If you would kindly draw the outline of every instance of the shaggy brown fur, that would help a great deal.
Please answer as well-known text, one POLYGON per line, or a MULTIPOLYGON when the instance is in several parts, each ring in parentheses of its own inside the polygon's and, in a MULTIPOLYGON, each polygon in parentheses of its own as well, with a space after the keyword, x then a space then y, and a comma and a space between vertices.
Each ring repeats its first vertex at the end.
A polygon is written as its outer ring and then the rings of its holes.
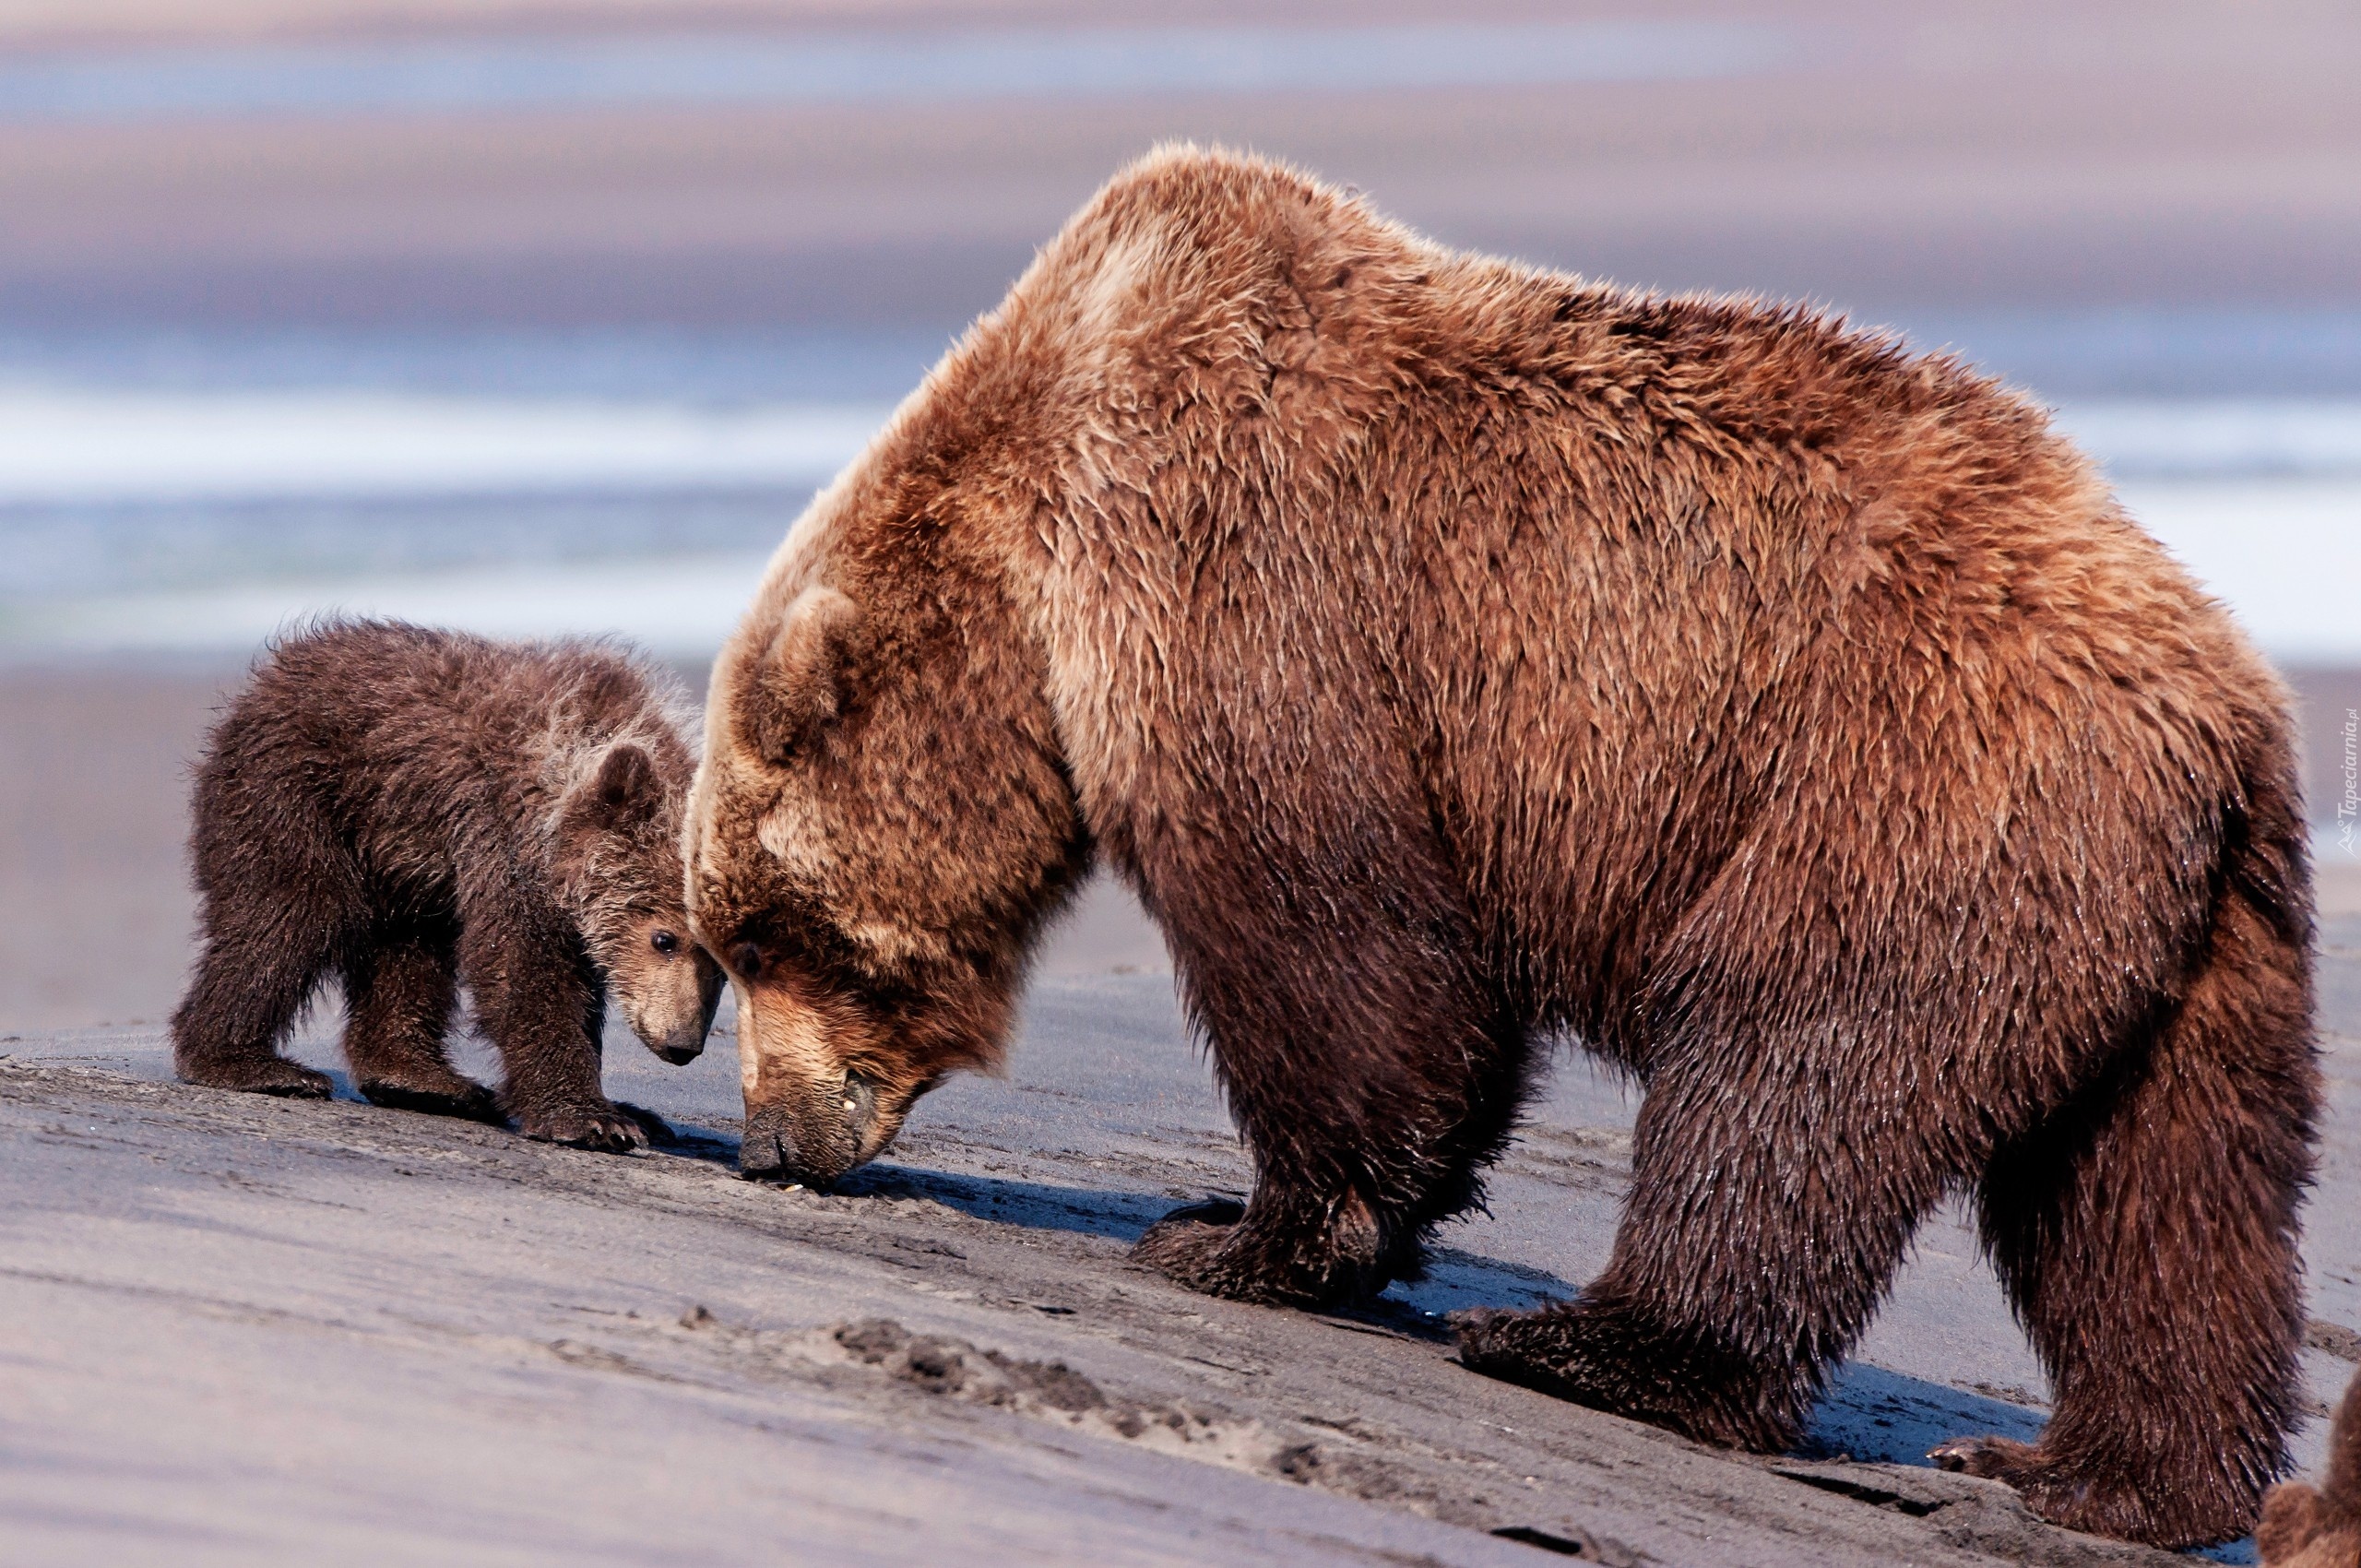
POLYGON ((1195 1288, 1264 1302, 1333 1301, 1411 1271, 1430 1228, 1476 1201, 1550 1036, 1563 1032, 1645 1084, 1631 1201, 1610 1265, 1576 1302, 1471 1325, 1467 1364, 1717 1443, 1779 1449, 1872 1314, 1918 1221, 1948 1189, 1973 1188, 1993 1257, 2058 1391, 2042 1443, 1959 1443, 1949 1462, 2012 1481, 2053 1521, 2172 1545, 2238 1535, 2283 1458, 2298 1317, 2295 1218, 2318 1093, 2310 1032, 2308 876, 2283 692, 2264 663, 2029 402, 1963 369, 1795 308, 1640 294, 1442 249, 1281 168, 1180 149, 1125 172, 1081 212, 790 533, 717 669, 692 822, 692 911, 742 990, 747 1168, 825 1181, 879 1149, 929 1084, 998 1054, 1029 944, 1097 851, 1159 918, 1258 1172, 1243 1215, 1181 1214, 1149 1233, 1140 1254, 1195 1288))
POLYGON ((326 1096, 327 1077, 279 1056, 276 1048, 324 978, 340 978, 349 1017, 343 1046, 361 1092, 375 1103, 497 1121, 504 1111, 530 1136, 617 1151, 641 1146, 660 1123, 605 1099, 599 1082, 600 1035, 610 988, 635 1032, 668 1062, 698 1055, 721 990, 721 973, 692 942, 682 900, 682 805, 694 765, 664 684, 635 660, 602 646, 514 647, 396 624, 336 624, 282 642, 213 731, 196 779, 193 851, 205 943, 197 971, 172 1023, 179 1073, 190 1082, 294 1096, 326 1096), (444 1036, 464 979, 478 1023, 500 1051, 505 1079, 497 1098, 450 1066, 444 1036))
POLYGON ((2333 1423, 2328 1476, 2319 1488, 2296 1480, 2273 1487, 2264 1499, 2261 1522, 2255 1533, 2264 1568, 2361 1568, 2361 1373, 2348 1384, 2333 1423))

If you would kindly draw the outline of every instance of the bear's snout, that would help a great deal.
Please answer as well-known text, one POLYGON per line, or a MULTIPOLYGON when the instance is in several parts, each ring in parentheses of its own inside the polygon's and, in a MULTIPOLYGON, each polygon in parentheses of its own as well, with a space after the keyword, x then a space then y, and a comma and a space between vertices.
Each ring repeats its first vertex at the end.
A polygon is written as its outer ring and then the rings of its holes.
POLYGON ((777 1103, 750 1109, 741 1146, 740 1173, 750 1178, 797 1183, 822 1190, 865 1159, 866 1135, 875 1096, 857 1075, 849 1075, 840 1106, 795 1109, 777 1103))

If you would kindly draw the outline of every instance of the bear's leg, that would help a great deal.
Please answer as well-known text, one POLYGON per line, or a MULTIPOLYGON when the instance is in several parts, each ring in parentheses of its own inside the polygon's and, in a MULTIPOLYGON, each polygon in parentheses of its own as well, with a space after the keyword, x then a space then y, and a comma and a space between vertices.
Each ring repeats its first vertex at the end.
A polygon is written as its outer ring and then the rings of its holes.
POLYGON ((2054 1415, 2037 1445, 1981 1437, 1943 1445, 1938 1462, 2014 1484, 2035 1513, 2067 1526, 2180 1549, 2236 1538, 2254 1525, 2262 1491, 2285 1464, 2284 1436, 2296 1416, 2296 1350, 2303 1322, 2296 1218, 2319 1090, 2309 1046, 2308 988, 2300 941, 2272 929, 2235 895, 2221 902, 2206 965, 2153 1045, 1994 1156, 1980 1192, 1987 1245, 2055 1385, 2054 1415))
MULTIPOLYGON (((1241 901, 1169 921, 1192 1009, 1207 1034, 1228 1099, 1256 1167, 1249 1202, 1182 1210, 1149 1229, 1134 1254, 1191 1288, 1239 1300, 1300 1306, 1354 1299, 1417 1272, 1426 1230, 1479 1199, 1477 1171, 1507 1141, 1529 1057, 1523 1029, 1462 967, 1477 943, 1465 933, 1404 929, 1379 898, 1333 885, 1304 897, 1322 916, 1313 930, 1255 926, 1241 901)), ((1410 850, 1371 860, 1389 873, 1415 874, 1410 850)))
POLYGON ((481 893, 463 911, 459 966, 472 994, 477 1022, 501 1054, 504 1075, 498 1103, 526 1136, 610 1152, 624 1152, 647 1145, 650 1134, 636 1119, 604 1097, 599 1080, 603 996, 579 941, 561 912, 536 900, 481 893))
POLYGON ((1461 1360, 1477 1371, 1722 1445, 1774 1453, 1792 1447, 1828 1366, 1848 1350, 1882 1297, 1913 1232, 1946 1183, 1930 1138, 1858 1074, 1861 1052, 1759 1040, 1696 1063, 1660 1066, 1652 1078, 1634 1134, 1634 1184, 1608 1268, 1574 1301, 1527 1313, 1472 1313, 1461 1331, 1461 1360))
POLYGON ((455 936, 447 928, 381 926, 364 949, 349 956, 343 970, 348 1018, 343 1046, 360 1091, 374 1104, 496 1123, 502 1118, 492 1091, 453 1070, 445 1051, 445 1036, 457 999, 455 936))

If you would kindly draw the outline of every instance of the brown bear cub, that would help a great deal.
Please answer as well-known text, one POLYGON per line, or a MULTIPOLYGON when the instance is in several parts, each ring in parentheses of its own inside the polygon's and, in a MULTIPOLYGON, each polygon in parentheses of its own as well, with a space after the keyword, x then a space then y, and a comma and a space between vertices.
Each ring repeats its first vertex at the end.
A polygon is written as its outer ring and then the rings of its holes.
POLYGON ((1473 1206, 1556 1041, 1572 1040, 1644 1086, 1627 1206, 1608 1265, 1573 1301, 1468 1324, 1468 1366, 1718 1443, 1780 1450, 1878 1309, 1920 1222, 1951 1193, 1973 1194, 1989 1254, 2057 1393, 2037 1444, 1964 1437, 1941 1459, 2011 1483, 2050 1521, 2177 1546, 2243 1535, 2284 1457, 2301 1313, 2296 1230, 2319 1092, 2311 1027, 2311 891, 2284 689, 2230 618, 2134 521, 2037 405, 1959 364, 1797 307, 1647 294, 1446 249, 1283 167, 1181 149, 1126 171, 1079 213, 792 529, 716 668, 691 821, 690 908, 740 992, 746 1168, 825 1182, 874 1154, 943 1074, 998 1057, 1032 944, 1096 856, 1112 863, 1159 921, 1256 1170, 1250 1202, 1168 1217, 1138 1255, 1195 1289, 1275 1304, 1351 1298, 1414 1270, 1431 1229, 1473 1206))
POLYGON ((2357 1374, 2349 1384, 2333 1420, 2327 1476, 2319 1487, 2293 1480, 2275 1487, 2266 1495, 2256 1538, 2263 1568, 2361 1568, 2361 1374, 2357 1374))
POLYGON ((600 1085, 600 1035, 611 993, 633 1028, 665 1061, 682 1063, 699 1054, 719 997, 721 973, 689 936, 680 845, 682 802, 694 765, 680 728, 678 694, 642 664, 606 646, 568 643, 524 647, 393 623, 332 623, 280 643, 213 731, 196 777, 193 850, 204 944, 196 975, 172 1020, 177 1071, 189 1083, 291 1096, 326 1097, 330 1080, 276 1050, 323 980, 340 980, 349 1017, 342 1044, 359 1090, 375 1104, 515 1123, 531 1137, 614 1152, 642 1146, 660 1123, 606 1099, 600 1085), (463 981, 477 1023, 500 1053, 504 1080, 497 1095, 454 1070, 444 1039, 463 981))

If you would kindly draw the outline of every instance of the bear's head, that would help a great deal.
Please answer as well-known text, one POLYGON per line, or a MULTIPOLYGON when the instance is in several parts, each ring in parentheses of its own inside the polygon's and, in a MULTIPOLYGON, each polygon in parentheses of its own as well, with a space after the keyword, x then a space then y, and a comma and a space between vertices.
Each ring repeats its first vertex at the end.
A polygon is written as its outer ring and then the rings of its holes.
POLYGON ((701 1052, 719 999, 724 979, 711 956, 697 947, 685 905, 681 832, 687 768, 685 756, 674 760, 670 778, 647 746, 624 739, 596 754, 559 805, 552 849, 556 879, 578 923, 589 957, 606 978, 609 998, 648 1048, 667 1063, 686 1063, 701 1052))
POLYGON ((997 1063, 1033 937, 1080 873, 1086 841, 1042 689, 1039 659, 990 575, 951 557, 929 520, 955 503, 951 490, 897 482, 856 487, 820 520, 808 517, 715 668, 705 754, 691 797, 689 889, 698 938, 721 959, 737 992, 746 1120, 741 1164, 746 1173, 822 1186, 877 1154, 895 1136, 913 1101, 953 1071, 997 1063), (902 551, 884 559, 856 544, 880 529, 900 535, 902 551))
MULTIPOLYGON (((1076 880, 1092 849, 1080 802, 1125 796, 1127 761, 1157 744, 1111 691, 1156 687, 1169 676, 1157 615, 1192 594, 1183 544, 1162 554, 1106 520, 1116 509, 1214 537, 1239 521, 1203 503, 1209 476, 1278 460, 1273 354, 1299 366, 1312 349, 1308 302, 1351 271, 1334 257, 1288 261, 1308 210, 1336 199, 1265 166, 1177 148, 1153 155, 1101 193, 929 375, 876 440, 798 519, 713 671, 705 752, 690 804, 690 905, 699 932, 738 987, 747 1170, 825 1182, 879 1152, 917 1097, 952 1070, 997 1061, 1031 941, 1076 880), (1125 584, 1111 600, 1088 584, 1125 584)), ((1157 823, 1183 835, 1203 824, 1157 823)))

